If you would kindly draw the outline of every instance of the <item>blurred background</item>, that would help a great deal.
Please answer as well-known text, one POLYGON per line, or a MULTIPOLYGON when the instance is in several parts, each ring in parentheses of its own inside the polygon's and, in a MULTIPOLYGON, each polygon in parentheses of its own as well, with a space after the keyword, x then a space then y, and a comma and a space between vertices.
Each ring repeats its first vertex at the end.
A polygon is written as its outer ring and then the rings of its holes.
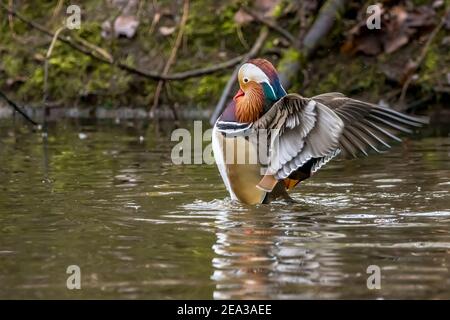
POLYGON ((390 105, 400 110, 434 113, 433 119, 448 122, 448 101, 450 89, 450 20, 448 0, 356 1, 347 0, 307 1, 283 0, 225 1, 193 0, 145 0, 37 1, 3 0, 0 11, 0 89, 18 103, 33 108, 55 108, 68 107, 112 109, 126 107, 159 114, 163 117, 209 117, 215 108, 223 108, 218 103, 221 96, 229 97, 235 90, 226 86, 235 67, 249 58, 257 56, 269 59, 278 68, 287 90, 309 96, 329 91, 339 91, 349 95, 390 105), (379 28, 369 29, 367 23, 374 23, 373 14, 379 14, 379 28), (176 80, 162 81, 157 77, 163 74, 181 76, 176 80), (75 22, 74 14, 79 13, 79 25, 74 28, 68 24, 75 22), (79 11, 68 9, 69 5, 78 5, 79 11), (367 8, 377 4, 376 10, 367 8))
POLYGON ((343 299, 449 299, 450 235, 450 98, 450 0, 359 1, 347 0, 246 0, 135 0, 43 1, 0 0, 0 299, 57 298, 202 299, 343 299), (333 90, 406 112, 430 116, 432 123, 400 143, 393 143, 389 152, 346 161, 335 160, 290 193, 297 203, 274 202, 269 206, 245 206, 230 200, 215 165, 174 165, 170 156, 177 141, 170 140, 174 128, 186 128, 194 135, 193 120, 202 119, 204 131, 236 92, 236 68, 251 57, 267 57, 278 69, 287 90, 310 96, 333 90), (81 269, 81 289, 69 290, 67 267, 75 265, 81 269), (382 286, 376 290, 367 285, 369 266, 379 266, 382 286), (11 106, 21 107, 41 127, 30 126, 11 106))

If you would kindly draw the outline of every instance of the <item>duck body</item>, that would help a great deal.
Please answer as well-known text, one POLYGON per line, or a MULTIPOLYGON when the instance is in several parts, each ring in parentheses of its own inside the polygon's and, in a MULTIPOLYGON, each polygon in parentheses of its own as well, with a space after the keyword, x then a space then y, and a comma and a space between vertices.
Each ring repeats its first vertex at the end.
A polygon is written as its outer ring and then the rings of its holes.
MULTIPOLYGON (((257 186, 264 175, 264 163, 261 159, 261 149, 254 131, 249 131, 249 124, 258 119, 261 115, 272 107, 274 103, 286 94, 271 63, 265 60, 257 59, 251 63, 245 64, 240 68, 238 77, 241 87, 231 102, 217 121, 213 129, 212 138, 213 152, 222 178, 231 198, 247 204, 256 204, 270 201, 268 193, 257 186), (261 84, 250 80, 250 76, 260 80, 261 84), (275 85, 271 86, 271 77, 275 85)), ((287 196, 282 187, 279 187, 280 191, 287 196)))
POLYGON ((242 65, 238 74, 240 89, 214 125, 212 136, 213 153, 223 181, 232 199, 248 204, 267 203, 279 197, 290 199, 287 192, 300 182, 310 177, 330 160, 341 154, 346 157, 355 157, 361 154, 367 155, 369 148, 380 153, 379 146, 390 147, 386 140, 400 140, 395 134, 399 132, 412 133, 411 129, 427 123, 428 119, 409 116, 387 108, 349 98, 339 93, 326 93, 308 99, 297 94, 287 94, 280 82, 276 70, 269 61, 262 59, 254 59, 242 65))
POLYGON ((262 203, 266 196, 266 192, 256 187, 261 179, 261 166, 257 163, 240 163, 238 160, 238 152, 234 151, 238 148, 244 151, 243 156, 247 158, 257 158, 258 150, 258 146, 244 136, 228 137, 215 128, 213 128, 212 141, 214 154, 221 156, 220 160, 216 155, 216 161, 223 180, 233 200, 238 200, 247 204, 253 204, 262 203), (231 161, 226 159, 226 155, 230 154, 227 150, 232 152, 231 157, 231 161))

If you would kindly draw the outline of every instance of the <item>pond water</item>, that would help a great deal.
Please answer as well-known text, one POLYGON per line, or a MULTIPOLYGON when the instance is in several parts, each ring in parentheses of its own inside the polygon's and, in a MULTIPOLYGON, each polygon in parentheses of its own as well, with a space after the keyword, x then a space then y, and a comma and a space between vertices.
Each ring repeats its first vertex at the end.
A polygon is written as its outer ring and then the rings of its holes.
POLYGON ((299 185, 292 195, 298 204, 275 202, 270 205, 246 206, 231 202, 214 165, 173 165, 170 158, 172 123, 69 121, 50 123, 47 142, 43 142, 42 134, 11 120, 1 120, 0 125, 0 298, 110 298, 185 299, 272 298, 276 299, 317 298, 450 298, 450 139, 447 132, 420 139, 415 138, 395 147, 388 153, 350 161, 334 161, 312 178, 299 185), (68 290, 66 285, 68 265, 78 265, 81 271, 81 290, 68 290), (369 290, 367 286, 367 268, 372 265, 379 266, 381 275, 381 288, 369 290))

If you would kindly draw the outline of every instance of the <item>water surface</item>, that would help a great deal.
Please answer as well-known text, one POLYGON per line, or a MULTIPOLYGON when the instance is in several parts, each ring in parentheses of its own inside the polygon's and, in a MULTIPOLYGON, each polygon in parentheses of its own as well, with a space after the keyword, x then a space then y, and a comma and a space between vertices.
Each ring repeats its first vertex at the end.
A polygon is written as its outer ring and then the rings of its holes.
POLYGON ((1 120, 0 128, 0 298, 56 298, 237 299, 264 298, 284 299, 311 298, 450 298, 450 140, 447 136, 408 140, 386 154, 350 161, 335 161, 296 189, 292 195, 297 204, 277 202, 270 205, 244 206, 230 201, 215 167, 211 165, 173 166, 169 154, 174 143, 170 142, 171 123, 147 124, 142 122, 98 123, 90 121, 59 121, 50 125, 46 144, 41 134, 10 120, 1 120), (79 265, 82 275, 82 290, 68 290, 66 268, 70 265, 79 265), (368 265, 378 265, 381 270, 381 290, 369 290, 366 286, 368 265))

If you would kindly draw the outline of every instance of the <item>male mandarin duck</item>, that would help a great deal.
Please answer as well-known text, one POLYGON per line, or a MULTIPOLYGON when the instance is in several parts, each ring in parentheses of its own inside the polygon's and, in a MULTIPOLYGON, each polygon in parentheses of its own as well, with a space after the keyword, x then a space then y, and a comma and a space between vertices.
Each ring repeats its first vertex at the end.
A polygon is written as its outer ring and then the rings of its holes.
POLYGON ((329 161, 339 154, 355 157, 359 154, 367 155, 370 148, 380 153, 379 146, 390 148, 387 139, 401 141, 394 133, 399 132, 412 133, 411 128, 418 127, 429 122, 426 118, 410 116, 388 108, 350 98, 340 93, 327 93, 308 98, 295 94, 287 94, 280 82, 277 71, 271 63, 264 59, 253 59, 242 65, 238 71, 239 90, 214 125, 212 144, 215 159, 225 185, 232 199, 248 204, 267 203, 279 197, 290 199, 287 193, 300 182, 310 177, 329 161), (266 133, 267 139, 250 139, 250 135, 266 133), (262 161, 261 149, 268 150, 269 162, 262 161))

